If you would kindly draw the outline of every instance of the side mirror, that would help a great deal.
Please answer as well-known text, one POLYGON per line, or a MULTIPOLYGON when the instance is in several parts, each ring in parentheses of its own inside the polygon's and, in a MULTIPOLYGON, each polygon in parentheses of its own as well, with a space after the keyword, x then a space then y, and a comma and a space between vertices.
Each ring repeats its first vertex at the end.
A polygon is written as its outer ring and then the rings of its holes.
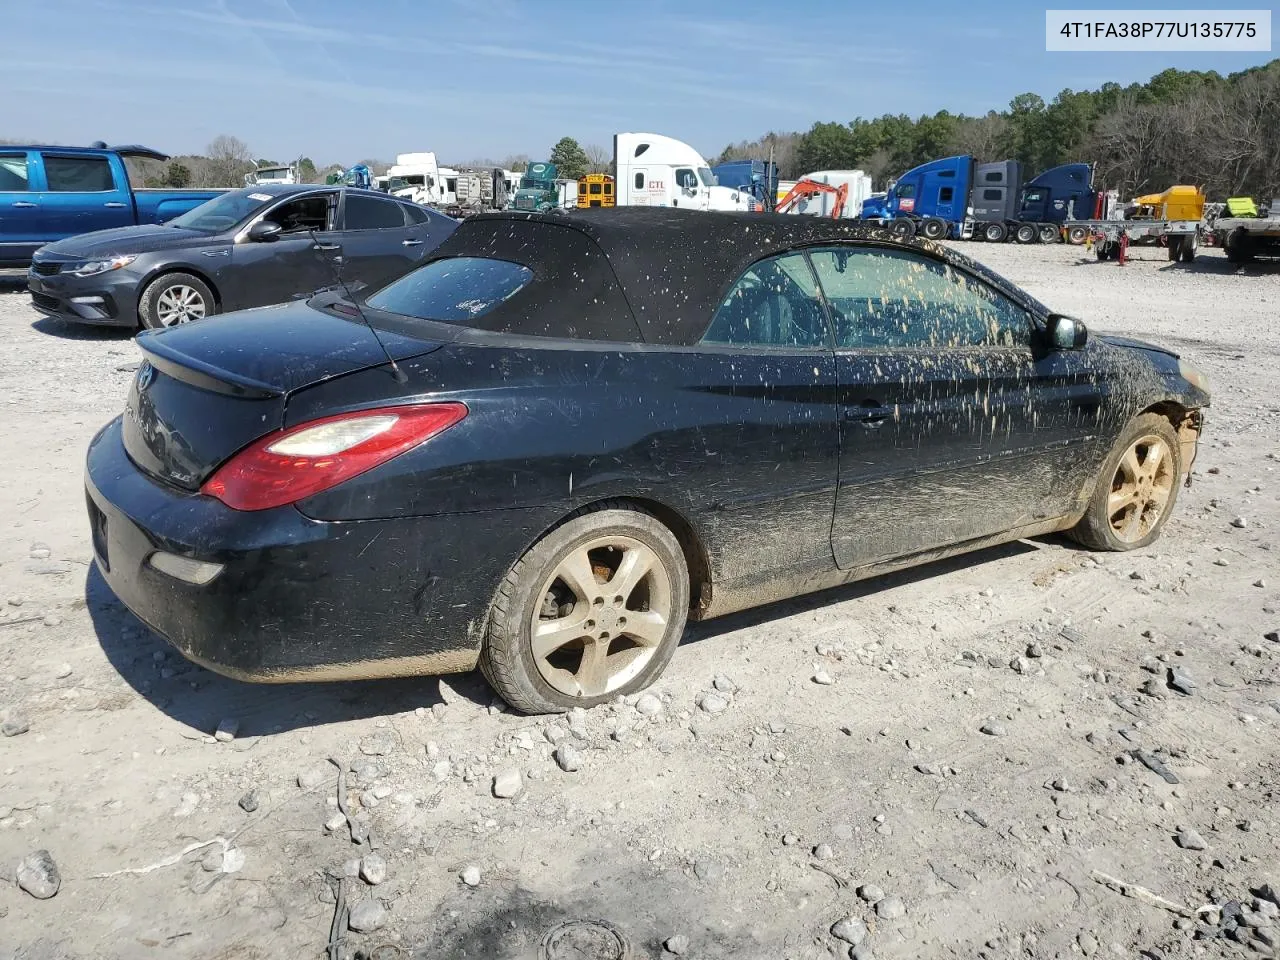
POLYGON ((1051 346, 1057 350, 1078 350, 1086 345, 1088 338, 1088 332, 1084 323, 1075 318, 1059 314, 1052 314, 1048 319, 1047 333, 1051 346))
POLYGON ((253 242, 269 242, 277 240, 283 231, 283 227, 274 221, 262 220, 253 225, 248 231, 247 238, 253 242))

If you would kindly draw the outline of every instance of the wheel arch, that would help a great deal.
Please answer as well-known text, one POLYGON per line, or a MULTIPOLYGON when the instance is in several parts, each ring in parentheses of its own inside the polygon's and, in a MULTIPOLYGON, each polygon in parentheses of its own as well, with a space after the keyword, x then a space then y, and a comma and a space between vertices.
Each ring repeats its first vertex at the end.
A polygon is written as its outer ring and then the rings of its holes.
POLYGON ((561 526, 582 515, 604 509, 617 508, 636 508, 649 513, 671 531, 683 551, 689 575, 690 619, 698 619, 701 612, 709 607, 712 595, 711 566, 706 547, 695 526, 683 512, 661 501, 645 496, 621 495, 602 498, 581 504, 538 533, 527 546, 525 552, 561 526))
POLYGON ((1198 408, 1189 406, 1175 399, 1167 398, 1149 405, 1137 415, 1154 414, 1167 419, 1178 439, 1184 476, 1189 475, 1196 456, 1203 420, 1202 411, 1198 408))
POLYGON ((179 273, 185 273, 195 277, 203 282, 212 293, 220 312, 223 305, 223 300, 219 289, 208 273, 192 265, 179 262, 169 262, 162 265, 152 268, 137 285, 137 294, 135 302, 135 311, 138 323, 141 323, 140 309, 143 296, 147 290, 155 281, 168 274, 179 273))

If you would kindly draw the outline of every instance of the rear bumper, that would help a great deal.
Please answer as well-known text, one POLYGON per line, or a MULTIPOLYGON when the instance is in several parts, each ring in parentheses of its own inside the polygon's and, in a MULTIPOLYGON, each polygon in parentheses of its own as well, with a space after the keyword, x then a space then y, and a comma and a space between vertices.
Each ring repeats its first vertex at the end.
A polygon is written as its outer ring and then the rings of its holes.
POLYGON ((524 517, 510 518, 506 512, 354 522, 312 521, 291 506, 249 513, 232 510, 214 499, 164 486, 140 471, 125 455, 118 418, 94 437, 87 455, 85 485, 98 569, 119 600, 190 659, 232 678, 261 682, 350 679, 460 672, 471 669, 477 660, 488 607, 499 582, 527 544, 524 517), (157 550, 222 565, 221 573, 201 587, 158 571, 148 562, 157 550))
POLYGON ((47 276, 36 273, 34 267, 28 274, 28 289, 31 294, 33 308, 46 315, 73 322, 105 326, 132 328, 137 327, 137 277, 123 270, 85 278, 59 274, 47 276))

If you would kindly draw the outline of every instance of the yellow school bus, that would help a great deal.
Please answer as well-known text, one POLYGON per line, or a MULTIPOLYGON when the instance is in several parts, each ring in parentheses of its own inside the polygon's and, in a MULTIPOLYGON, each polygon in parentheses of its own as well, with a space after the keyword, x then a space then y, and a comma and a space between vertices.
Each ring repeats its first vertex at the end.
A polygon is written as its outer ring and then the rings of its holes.
POLYGON ((615 182, 613 177, 605 174, 589 174, 578 180, 578 207, 612 207, 616 206, 615 191, 615 182))

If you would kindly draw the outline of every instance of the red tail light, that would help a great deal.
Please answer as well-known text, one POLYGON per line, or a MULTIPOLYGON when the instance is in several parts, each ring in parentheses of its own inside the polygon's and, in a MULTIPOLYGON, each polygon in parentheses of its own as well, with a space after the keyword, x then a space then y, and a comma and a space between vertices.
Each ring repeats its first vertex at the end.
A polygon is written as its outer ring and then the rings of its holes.
POLYGON ((293 503, 333 487, 371 469, 423 443, 464 418, 468 412, 466 406, 456 401, 415 405, 383 407, 317 419, 266 436, 240 451, 215 472, 201 488, 201 493, 216 498, 235 510, 256 511, 293 503))

